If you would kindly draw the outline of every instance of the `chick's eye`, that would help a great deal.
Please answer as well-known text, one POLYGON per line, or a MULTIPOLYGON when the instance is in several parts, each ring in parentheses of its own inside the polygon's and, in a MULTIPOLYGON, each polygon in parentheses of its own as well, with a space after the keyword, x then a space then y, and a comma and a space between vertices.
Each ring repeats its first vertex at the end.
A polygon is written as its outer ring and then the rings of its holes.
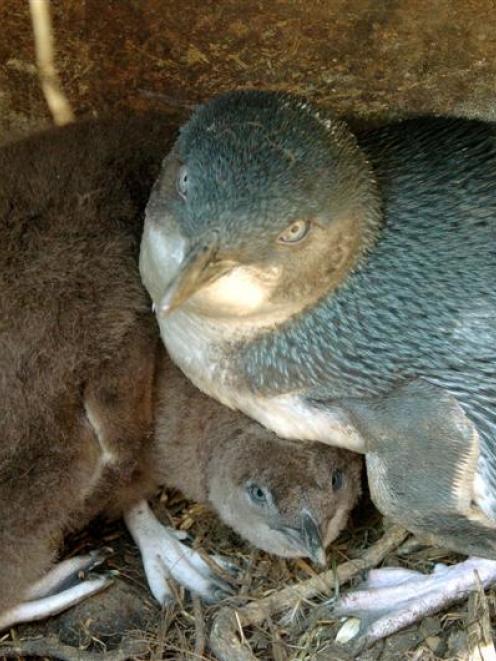
POLYGON ((331 481, 332 487, 334 491, 338 490, 342 487, 344 479, 343 473, 341 469, 337 469, 333 471, 331 481))
POLYGON ((176 181, 176 185, 177 191, 182 198, 186 200, 188 189, 188 172, 187 167, 184 165, 179 168, 177 175, 176 181))
POLYGON ((298 243, 304 239, 308 232, 310 227, 310 222, 306 220, 297 220, 287 227, 278 237, 277 242, 284 244, 294 244, 298 243))
POLYGON ((269 497, 267 491, 261 486, 255 483, 249 482, 246 487, 247 493, 251 501, 255 504, 259 505, 263 505, 268 503, 269 497))

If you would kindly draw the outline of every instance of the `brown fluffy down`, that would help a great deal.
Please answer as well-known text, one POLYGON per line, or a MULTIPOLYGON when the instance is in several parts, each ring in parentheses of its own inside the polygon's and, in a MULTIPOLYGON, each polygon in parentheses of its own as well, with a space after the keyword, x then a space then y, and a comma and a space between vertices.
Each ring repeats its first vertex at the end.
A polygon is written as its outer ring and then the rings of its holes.
MULTIPOLYGON (((88 122, 49 131, 0 148, 0 394, 3 409, 0 420, 0 612, 20 600, 25 589, 47 570, 66 531, 82 527, 91 517, 102 510, 118 515, 135 500, 148 497, 160 482, 182 488, 187 496, 208 501, 207 479, 211 470, 228 471, 233 479, 244 479, 241 469, 254 460, 267 467, 288 454, 274 436, 240 414, 232 412, 197 392, 165 357, 146 294, 140 281, 137 263, 144 208, 162 158, 174 138, 175 128, 165 116, 151 115, 142 118, 88 122), (153 443, 154 408, 160 413, 160 443, 153 443), (102 470, 101 437, 112 457, 102 470), (186 451, 186 439, 197 446, 194 452, 186 451), (216 463, 214 454, 219 451, 223 460, 216 463)), ((327 476, 335 465, 348 473, 347 486, 339 497, 348 513, 360 491, 360 460, 352 455, 323 445, 313 451, 290 443, 294 456, 280 471, 284 479, 301 480, 300 492, 314 467, 327 476)), ((322 513, 334 507, 325 483, 322 488, 322 513)), ((290 506, 297 489, 287 494, 286 505, 290 506)))
POLYGON ((175 130, 164 117, 154 116, 141 119, 90 122, 52 130, 0 148, 0 394, 2 410, 0 425, 0 611, 18 600, 24 589, 45 571, 65 531, 80 526, 112 497, 118 499, 115 487, 128 483, 137 457, 150 438, 152 419, 152 385, 157 337, 146 294, 140 284, 137 262, 144 204, 175 130), (88 400, 102 413, 105 436, 118 457, 99 485, 92 484, 101 451, 84 409, 88 400))

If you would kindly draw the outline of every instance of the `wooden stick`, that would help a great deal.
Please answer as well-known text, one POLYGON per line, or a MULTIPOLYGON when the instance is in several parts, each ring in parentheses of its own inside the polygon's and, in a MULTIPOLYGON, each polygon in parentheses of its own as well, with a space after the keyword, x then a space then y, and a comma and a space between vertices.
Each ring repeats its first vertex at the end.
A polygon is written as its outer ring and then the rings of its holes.
POLYGON ((42 638, 18 640, 11 643, 0 643, 0 657, 8 658, 33 657, 46 657, 63 661, 103 661, 124 661, 146 653, 149 649, 145 643, 138 641, 133 642, 129 641, 122 642, 118 649, 112 651, 99 653, 83 650, 61 643, 56 636, 52 635, 42 638))
POLYGON ((243 627, 260 625, 271 615, 294 608, 301 601, 312 599, 318 595, 329 595, 335 587, 337 581, 339 585, 345 584, 362 571, 377 566, 389 552, 393 550, 403 542, 409 533, 399 526, 393 525, 378 542, 364 552, 361 557, 344 563, 335 570, 329 570, 300 583, 285 588, 239 609, 223 607, 216 616, 213 623, 210 638, 211 649, 221 661, 257 661, 243 635, 243 627))
POLYGON ((197 595, 193 595, 192 598, 193 607, 195 622, 195 640, 194 657, 199 659, 203 658, 206 644, 205 637, 205 619, 203 613, 202 605, 200 599, 197 595))
POLYGON ((33 29, 38 75, 45 98, 56 125, 63 125, 74 121, 74 114, 61 86, 54 62, 54 43, 50 10, 50 0, 30 0, 30 10, 33 29))
POLYGON ((488 601, 479 577, 477 574, 477 590, 470 595, 468 602, 468 623, 467 627, 468 649, 466 655, 467 661, 496 661, 496 652, 493 641, 492 636, 490 616, 488 601))

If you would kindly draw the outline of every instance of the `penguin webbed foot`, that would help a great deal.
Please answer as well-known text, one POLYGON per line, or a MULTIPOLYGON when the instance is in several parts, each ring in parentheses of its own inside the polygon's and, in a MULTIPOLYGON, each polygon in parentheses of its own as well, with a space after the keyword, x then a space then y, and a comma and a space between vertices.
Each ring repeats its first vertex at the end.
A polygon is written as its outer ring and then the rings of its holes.
POLYGON ((333 617, 344 617, 349 618, 341 628, 336 639, 338 643, 348 644, 356 654, 374 643, 447 607, 453 603, 464 599, 481 585, 485 589, 496 582, 496 561, 472 557, 461 563, 449 566, 439 564, 435 566, 432 574, 426 575, 416 571, 400 568, 383 568, 370 571, 366 581, 360 588, 344 595, 334 602, 329 602, 333 617))
POLYGON ((140 550, 147 580, 152 594, 161 605, 171 602, 175 598, 173 586, 169 583, 172 579, 208 603, 217 602, 233 594, 233 589, 229 583, 221 577, 220 573, 234 574, 232 563, 226 562, 219 556, 211 557, 208 563, 198 552, 179 541, 183 538, 183 534, 160 523, 146 502, 142 501, 131 508, 125 515, 126 524, 140 550), (218 575, 209 565, 219 565, 218 575))
POLYGON ((89 573, 104 561, 107 554, 102 550, 64 560, 56 565, 43 577, 34 584, 24 595, 25 600, 0 614, 0 631, 18 624, 36 621, 58 614, 110 586, 113 579, 109 573, 93 574, 89 573))

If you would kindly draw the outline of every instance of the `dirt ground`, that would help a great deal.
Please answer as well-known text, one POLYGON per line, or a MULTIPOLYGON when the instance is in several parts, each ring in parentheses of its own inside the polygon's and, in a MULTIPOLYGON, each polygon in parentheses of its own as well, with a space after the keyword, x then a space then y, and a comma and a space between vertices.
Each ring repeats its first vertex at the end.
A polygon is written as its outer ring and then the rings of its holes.
MULTIPOLYGON (((65 90, 77 117, 157 108, 185 118, 196 103, 220 91, 240 87, 266 87, 301 93, 355 122, 378 122, 405 115, 432 113, 496 119, 496 4, 491 0, 281 0, 61 0, 52 2, 58 67, 65 90)), ((0 637, 0 645, 28 649, 46 658, 68 658, 147 659, 214 659, 208 648, 208 627, 216 610, 180 594, 176 606, 160 613, 147 592, 136 549, 121 525, 99 522, 66 543, 70 554, 105 545, 115 548, 105 568, 119 572, 115 585, 103 594, 44 625, 18 627, 0 637)), ((17 0, 0 0, 0 142, 52 123, 37 81, 28 3, 17 0)), ((162 519, 188 530, 204 549, 230 555, 241 567, 242 592, 246 598, 259 597, 283 585, 309 577, 313 571, 309 564, 271 558, 246 546, 203 507, 185 502, 179 494, 164 494, 155 502, 162 519)), ((277 661, 350 658, 331 646, 337 627, 314 606, 307 605, 292 623, 277 619, 244 633, 257 658, 277 661)), ((465 603, 379 643, 360 659, 468 659, 470 623, 474 610, 465 603)), ((382 534, 382 520, 367 502, 359 508, 349 529, 329 551, 329 562, 341 562, 360 553, 382 534)), ((455 559, 439 550, 426 548, 407 555, 391 554, 384 562, 430 571, 434 562, 455 559)), ((488 603, 494 616, 494 594, 489 592, 488 603)))

